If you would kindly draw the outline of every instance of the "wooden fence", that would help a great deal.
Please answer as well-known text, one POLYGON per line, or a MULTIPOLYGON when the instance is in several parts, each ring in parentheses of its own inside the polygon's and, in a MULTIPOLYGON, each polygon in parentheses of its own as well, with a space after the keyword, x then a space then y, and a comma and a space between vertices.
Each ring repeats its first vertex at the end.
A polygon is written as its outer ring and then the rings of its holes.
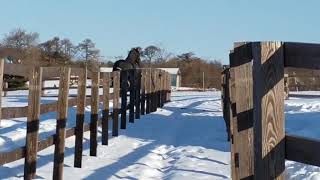
POLYGON ((320 141, 308 138, 289 135, 285 134, 285 127, 284 104, 285 95, 284 90, 284 68, 288 67, 314 69, 320 69, 320 44, 297 43, 285 42, 249 42, 245 43, 235 43, 234 49, 230 52, 230 68, 223 71, 223 108, 225 121, 230 122, 231 145, 232 179, 255 179, 259 180, 270 179, 285 179, 285 159, 311 165, 320 166, 320 157, 318 153, 320 146, 320 141))
MULTIPOLYGON (((127 117, 127 111, 129 108, 129 122, 133 123, 135 119, 139 119, 141 115, 148 114, 157 110, 157 107, 162 107, 166 102, 170 101, 170 75, 166 71, 155 69, 141 69, 107 73, 101 73, 97 70, 88 70, 85 66, 79 67, 64 66, 62 67, 54 67, 58 72, 50 71, 54 78, 58 73, 59 83, 58 101, 50 104, 41 104, 41 93, 43 77, 49 78, 49 75, 43 76, 48 69, 53 67, 24 66, 24 73, 29 72, 29 85, 28 106, 24 107, 1 107, 1 121, 12 118, 27 117, 27 122, 26 145, 13 150, 9 152, 0 152, 0 165, 12 162, 20 159, 25 158, 24 179, 31 179, 35 177, 37 160, 37 152, 55 144, 54 157, 53 179, 62 179, 63 175, 63 169, 65 138, 75 135, 74 167, 82 168, 83 136, 83 132, 90 131, 90 156, 97 156, 97 127, 102 125, 102 145, 108 145, 108 121, 112 119, 112 136, 118 136, 119 122, 118 116, 121 115, 120 129, 126 129, 127 117), (40 114, 57 111, 57 116, 56 133, 45 139, 38 139, 39 133, 39 124, 40 114), (69 98, 69 83, 71 72, 76 72, 78 79, 78 92, 76 98, 69 98), (76 127, 66 128, 68 107, 76 106, 77 110, 76 118, 76 127), (85 123, 85 106, 91 105, 91 112, 90 123, 85 123), (86 86, 89 73, 91 80, 91 97, 86 95, 86 86), (110 114, 109 100, 113 100, 113 109, 110 114), (113 81, 113 93, 110 93, 110 81, 113 81), (99 95, 99 89, 101 83, 103 90, 103 95, 99 95), (104 104, 101 110, 101 118, 99 112, 100 103, 104 104), (130 92, 130 99, 127 103, 127 92, 130 92), (127 79, 129 79, 131 88, 128 87, 127 79)), ((3 60, 0 60, 0 88, 2 85, 2 77, 5 70, 3 60)), ((21 65, 16 65, 18 70, 21 65)))

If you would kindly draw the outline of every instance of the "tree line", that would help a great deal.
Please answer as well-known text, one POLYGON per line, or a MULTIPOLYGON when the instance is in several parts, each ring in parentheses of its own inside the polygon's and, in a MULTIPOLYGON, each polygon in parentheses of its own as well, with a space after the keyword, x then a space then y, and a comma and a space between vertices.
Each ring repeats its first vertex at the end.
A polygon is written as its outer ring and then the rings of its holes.
MULTIPOLYGON (((104 59, 101 55, 99 50, 91 39, 87 38, 75 45, 69 38, 52 37, 54 38, 39 43, 39 33, 35 32, 29 32, 23 29, 18 28, 13 30, 6 34, 4 36, 0 41, 0 48, 13 48, 18 50, 19 54, 19 58, 15 57, 7 57, 6 61, 10 63, 29 64, 37 63, 50 65, 86 63, 89 65, 99 65, 112 67, 113 61, 104 59)), ((151 45, 144 48, 139 47, 141 53, 142 65, 144 67, 161 68, 159 67, 175 68, 179 68, 181 72, 181 85, 188 87, 202 87, 204 79, 205 88, 220 88, 220 73, 222 69, 222 65, 219 61, 215 60, 206 59, 198 57, 192 52, 183 53, 175 56, 174 53, 169 52, 165 49, 155 45, 151 45)), ((118 57, 119 60, 122 57, 118 57)))

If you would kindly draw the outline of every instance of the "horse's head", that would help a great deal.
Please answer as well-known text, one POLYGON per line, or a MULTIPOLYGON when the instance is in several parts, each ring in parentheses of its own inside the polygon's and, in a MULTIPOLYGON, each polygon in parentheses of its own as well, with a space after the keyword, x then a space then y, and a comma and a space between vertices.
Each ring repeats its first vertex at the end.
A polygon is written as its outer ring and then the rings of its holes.
POLYGON ((129 52, 128 56, 126 60, 131 61, 129 62, 134 63, 138 65, 139 67, 140 65, 141 60, 140 58, 141 54, 140 51, 141 53, 141 48, 139 47, 135 48, 132 48, 129 52))

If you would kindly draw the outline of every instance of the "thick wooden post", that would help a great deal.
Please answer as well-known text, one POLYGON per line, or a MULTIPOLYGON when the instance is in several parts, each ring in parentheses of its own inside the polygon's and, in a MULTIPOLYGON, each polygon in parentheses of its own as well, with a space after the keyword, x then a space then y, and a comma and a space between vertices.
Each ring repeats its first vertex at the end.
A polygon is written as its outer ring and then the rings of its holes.
POLYGON ((135 83, 136 85, 135 80, 135 71, 136 70, 132 69, 130 71, 129 69, 130 83, 130 93, 129 110, 129 121, 130 123, 134 123, 134 115, 135 117, 134 113, 135 99, 135 83))
POLYGON ((118 136, 118 128, 119 124, 118 119, 120 107, 119 99, 120 91, 120 72, 118 71, 114 71, 113 74, 113 83, 114 87, 113 92, 114 93, 113 100, 113 124, 112 135, 114 136, 118 136))
POLYGON ((145 109, 146 93, 146 69, 142 69, 141 72, 141 115, 144 115, 145 113, 145 109))
POLYGON ((253 106, 254 126, 255 168, 254 172, 255 174, 254 178, 259 180, 270 179, 284 179, 285 161, 285 140, 284 111, 284 54, 283 47, 281 42, 257 42, 252 44, 253 68, 253 106))
POLYGON ((149 67, 147 70, 146 68, 146 88, 145 86, 146 90, 146 114, 149 114, 151 111, 151 97, 150 99, 151 95, 150 97, 151 89, 151 71, 149 67))
POLYGON ((126 125, 127 119, 126 120, 127 104, 127 93, 128 77, 128 71, 121 71, 121 77, 120 75, 121 83, 121 123, 120 128, 122 129, 126 129, 126 125))
MULTIPOLYGON (((1 126, 1 122, 2 116, 1 111, 2 107, 1 109, 2 105, 2 100, 3 84, 3 80, 4 72, 3 74, 4 70, 4 60, 2 57, 0 60, 0 128, 1 126)), ((6 91, 5 90, 5 94, 4 96, 6 95, 6 91)), ((6 82, 5 82, 6 84, 8 83, 6 82)))
POLYGON ((36 162, 38 146, 38 134, 39 128, 40 108, 41 90, 42 84, 41 86, 42 80, 42 68, 40 67, 34 67, 31 71, 29 78, 29 85, 28 108, 27 125, 26 146, 26 151, 24 171, 24 179, 31 179, 35 177, 36 169, 36 162))
POLYGON ((141 111, 140 107, 141 97, 140 98, 141 92, 140 93, 141 87, 141 71, 140 69, 136 69, 135 72, 135 80, 136 78, 135 87, 135 109, 136 109, 135 113, 135 117, 136 119, 140 119, 140 115, 141 111))
POLYGON ((90 132, 90 156, 97 156, 97 131, 98 121, 99 103, 99 90, 100 72, 98 71, 91 73, 92 77, 91 97, 91 113, 90 132))
MULTIPOLYGON (((228 111, 230 120, 230 132, 231 152, 231 178, 234 180, 238 180, 239 178, 239 155, 238 151, 237 146, 238 143, 242 143, 237 141, 239 139, 238 137, 237 120, 236 103, 236 99, 235 94, 236 96, 235 77, 235 73, 234 68, 230 68, 229 71, 229 78, 224 80, 228 82, 229 84, 229 88, 225 90, 230 92, 229 93, 229 97, 230 97, 228 104, 229 102, 229 107, 228 111)), ((235 54, 231 53, 230 54, 230 61, 232 61, 235 54)))
POLYGON ((85 66, 80 73, 78 78, 77 101, 77 110, 76 119, 75 138, 75 147, 74 152, 75 150, 74 163, 74 167, 82 168, 82 162, 83 142, 84 124, 85 114, 86 94, 87 71, 87 69, 85 66))
POLYGON ((236 168, 238 168, 238 175, 239 179, 253 178, 254 165, 253 132, 253 106, 252 67, 252 59, 246 56, 251 56, 250 52, 251 48, 250 44, 247 44, 242 46, 234 48, 233 58, 229 60, 231 68, 234 72, 235 89, 236 89, 234 96, 234 102, 231 106, 233 114, 232 113, 233 119, 233 142, 237 148, 234 153, 234 157, 233 157, 236 168))
POLYGON ((60 70, 59 91, 57 109, 57 115, 56 130, 55 143, 54 158, 53 179, 55 180, 59 180, 63 179, 63 166, 64 158, 65 142, 65 138, 66 124, 68 112, 68 98, 69 90, 70 72, 71 72, 69 67, 61 67, 60 70))
POLYGON ((108 131, 109 111, 110 89, 110 73, 103 73, 103 103, 102 120, 102 145, 108 145, 108 131))
POLYGON ((168 102, 172 101, 171 100, 171 76, 168 72, 168 102))
POLYGON ((151 73, 151 112, 155 112, 156 110, 156 72, 153 68, 153 71, 151 73))

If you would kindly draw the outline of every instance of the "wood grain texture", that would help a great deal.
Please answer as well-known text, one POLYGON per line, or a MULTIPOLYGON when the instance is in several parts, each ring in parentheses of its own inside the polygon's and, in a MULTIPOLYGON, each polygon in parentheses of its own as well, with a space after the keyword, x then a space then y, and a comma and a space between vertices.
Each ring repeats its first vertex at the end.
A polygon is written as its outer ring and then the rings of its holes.
POLYGON ((69 67, 61 67, 60 70, 59 92, 57 117, 56 128, 55 144, 54 157, 53 180, 59 180, 63 179, 63 172, 65 144, 66 123, 67 119, 68 111, 68 98, 69 90, 70 76, 70 72, 71 72, 69 67))
POLYGON ((233 68, 230 68, 230 74, 229 79, 226 79, 227 82, 228 80, 229 86, 229 93, 230 97, 228 113, 229 113, 230 123, 230 129, 231 141, 230 139, 231 145, 231 175, 232 179, 236 180, 239 179, 239 168, 236 164, 235 159, 235 154, 238 153, 237 144, 241 142, 237 142, 234 140, 238 140, 237 121, 236 117, 237 118, 236 114, 233 113, 232 106, 230 106, 236 102, 236 96, 235 98, 236 93, 235 80, 235 72, 233 68))
POLYGON ((136 109, 135 114, 135 119, 140 119, 140 115, 141 111, 140 107, 141 101, 141 96, 140 98, 141 93, 140 90, 141 92, 141 70, 139 69, 137 69, 135 75, 135 80, 136 78, 135 85, 135 111, 136 109))
POLYGON ((74 167, 82 168, 82 163, 83 143, 84 124, 85 114, 86 94, 87 73, 87 69, 85 66, 80 73, 78 78, 77 103, 76 125, 75 130, 75 146, 74 153, 75 151, 74 160, 74 167))
POLYGON ((258 42, 252 44, 253 59, 254 99, 254 133, 255 141, 254 139, 255 149, 255 179, 284 179, 285 159, 285 150, 284 137, 285 139, 284 122, 284 57, 283 48, 281 42, 258 42))
POLYGON ((146 69, 146 88, 145 86, 146 90, 146 114, 149 114, 151 111, 151 69, 146 69))
MULTIPOLYGON (((253 97, 252 74, 252 68, 251 61, 247 62, 247 59, 246 61, 242 60, 244 52, 248 51, 244 48, 234 48, 234 62, 240 61, 237 66, 233 67, 234 71, 235 90, 235 96, 236 116, 241 113, 251 110, 253 107, 253 97), (244 63, 243 65, 243 61, 248 63, 244 63)), ((234 135, 234 142, 237 148, 236 151, 239 156, 239 166, 238 175, 239 179, 250 177, 253 175, 254 167, 253 137, 253 129, 252 127, 245 130, 239 132, 238 130, 239 122, 237 118, 236 118, 233 124, 233 131, 237 131, 234 135)), ((247 117, 246 121, 252 121, 252 117, 247 117)))
POLYGON ((34 67, 30 73, 29 82, 28 113, 27 120, 27 124, 26 147, 26 155, 25 159, 24 178, 27 179, 31 179, 35 177, 36 169, 36 163, 38 144, 38 140, 40 112, 40 106, 42 75, 42 68, 40 67, 34 67))
POLYGON ((145 108, 146 110, 145 106, 146 102, 145 104, 146 100, 146 87, 145 89, 146 85, 146 69, 142 69, 141 72, 141 115, 144 115, 145 113, 145 108))

